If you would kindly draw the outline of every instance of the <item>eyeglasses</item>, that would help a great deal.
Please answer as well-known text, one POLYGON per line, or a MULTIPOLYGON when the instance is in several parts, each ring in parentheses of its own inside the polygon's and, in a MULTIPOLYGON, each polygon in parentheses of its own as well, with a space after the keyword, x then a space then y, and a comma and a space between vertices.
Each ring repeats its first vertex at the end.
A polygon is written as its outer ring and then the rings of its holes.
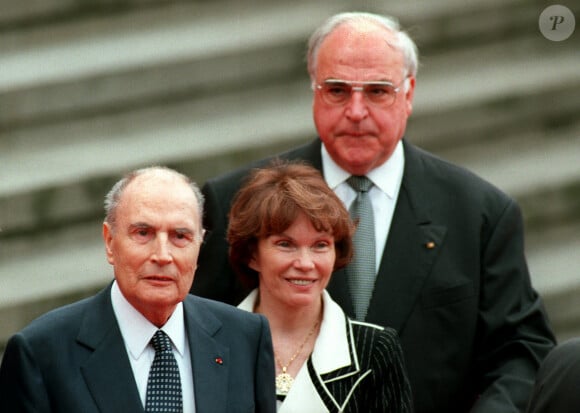
POLYGON ((387 81, 349 81, 333 79, 326 80, 321 84, 316 84, 316 89, 319 90, 323 99, 327 104, 337 106, 346 104, 351 99, 353 92, 358 91, 362 92, 367 102, 377 106, 387 107, 393 104, 402 84, 409 78, 407 77, 396 86, 392 83, 387 81))

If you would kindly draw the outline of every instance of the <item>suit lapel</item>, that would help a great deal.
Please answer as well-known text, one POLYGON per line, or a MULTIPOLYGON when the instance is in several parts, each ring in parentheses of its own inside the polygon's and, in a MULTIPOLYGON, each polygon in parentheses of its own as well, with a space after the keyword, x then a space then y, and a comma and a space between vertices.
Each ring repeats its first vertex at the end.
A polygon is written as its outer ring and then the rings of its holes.
POLYGON ((431 220, 430 206, 433 200, 425 199, 427 191, 420 152, 405 142, 405 171, 389 234, 381 262, 374 291, 367 316, 367 321, 384 325, 385 313, 390 326, 396 329, 400 334, 404 328, 405 323, 417 300, 426 278, 443 244, 447 230, 445 226, 434 224, 431 220))
MULTIPOLYGON (((322 371, 314 366, 316 362, 313 357, 310 357, 307 363, 308 376, 317 394, 316 400, 324 405, 325 411, 336 412, 343 411, 357 392, 355 390, 365 379, 371 372, 367 365, 361 365, 360 355, 355 343, 356 342, 355 335, 353 328, 352 320, 345 318, 341 311, 337 319, 342 321, 345 325, 345 329, 340 329, 340 333, 335 335, 335 340, 339 347, 345 346, 348 350, 350 362, 345 365, 344 362, 336 364, 331 369, 329 365, 322 371)), ((327 350, 330 346, 327 345, 318 347, 323 351, 327 350)))
POLYGON ((228 388, 227 384, 229 375, 229 359, 230 349, 215 339, 215 335, 222 327, 221 322, 210 312, 200 305, 195 306, 194 302, 197 298, 190 295, 184 302, 186 326, 191 354, 196 410, 200 412, 210 411, 214 413, 226 413, 228 396, 224 391, 228 388))
POLYGON ((384 324, 385 316, 388 321, 388 325, 396 329, 400 334, 409 315, 419 296, 425 280, 443 242, 446 231, 444 227, 433 225, 428 222, 418 222, 410 205, 410 201, 406 189, 402 187, 399 197, 395 213, 371 300, 366 320, 380 324, 384 324))
POLYGON ((110 286, 94 297, 82 322, 77 340, 80 344, 94 351, 81 366, 81 371, 90 392, 100 411, 125 411, 137 412, 144 411, 132 372, 132 370, 119 328, 114 315, 110 298, 110 286))

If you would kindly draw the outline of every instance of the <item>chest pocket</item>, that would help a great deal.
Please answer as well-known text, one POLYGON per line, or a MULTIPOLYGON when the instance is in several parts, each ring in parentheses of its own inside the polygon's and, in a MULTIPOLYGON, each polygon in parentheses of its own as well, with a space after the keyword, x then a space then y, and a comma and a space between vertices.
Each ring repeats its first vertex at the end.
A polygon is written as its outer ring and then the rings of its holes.
POLYGON ((466 283, 441 289, 436 289, 425 292, 421 297, 421 305, 423 309, 428 309, 445 306, 452 304, 471 298, 475 296, 475 289, 472 282, 466 282, 466 283))

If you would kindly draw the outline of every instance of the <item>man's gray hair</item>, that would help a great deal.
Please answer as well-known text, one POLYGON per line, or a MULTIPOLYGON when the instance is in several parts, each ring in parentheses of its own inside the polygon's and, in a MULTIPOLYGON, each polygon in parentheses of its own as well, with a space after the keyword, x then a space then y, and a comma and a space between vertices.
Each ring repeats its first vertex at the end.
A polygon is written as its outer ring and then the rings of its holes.
POLYGON ((402 30, 397 19, 393 17, 364 12, 343 12, 335 15, 327 19, 319 28, 314 31, 309 40, 307 55, 307 64, 308 72, 312 81, 314 82, 319 48, 328 35, 334 31, 339 25, 364 22, 375 24, 381 26, 394 33, 398 44, 394 45, 400 49, 404 57, 404 75, 416 77, 419 63, 418 52, 416 44, 406 32, 402 30))
POLYGON ((204 213, 204 197, 197 184, 188 177, 170 168, 163 166, 152 166, 135 170, 128 173, 114 185, 105 197, 104 203, 105 215, 104 221, 111 226, 111 230, 115 230, 116 220, 116 211, 123 193, 127 186, 136 178, 144 174, 159 171, 164 171, 184 181, 191 189, 197 201, 197 205, 200 219, 200 233, 203 232, 202 218, 204 213))

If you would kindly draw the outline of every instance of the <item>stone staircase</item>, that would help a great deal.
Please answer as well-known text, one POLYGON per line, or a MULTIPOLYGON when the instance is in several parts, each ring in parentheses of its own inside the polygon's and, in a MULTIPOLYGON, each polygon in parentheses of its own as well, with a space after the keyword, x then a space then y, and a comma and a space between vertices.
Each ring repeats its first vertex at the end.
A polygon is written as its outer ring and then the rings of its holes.
MULTIPOLYGON (((192 176, 200 185, 210 176, 313 138, 314 134, 310 110, 311 94, 304 64, 305 42, 311 31, 330 13, 357 9, 397 15, 419 44, 422 60, 408 140, 473 170, 520 200, 526 220, 527 251, 534 284, 543 295, 559 339, 580 334, 580 309, 574 302, 580 295, 580 236, 580 53, 579 32, 559 43, 546 40, 538 30, 538 18, 545 5, 535 0, 439 1, 392 1, 328 0, 291 2, 256 0, 235 1, 105 0, 81 1, 47 0, 40 2, 4 0, 0 6, 0 249, 0 349, 7 337, 44 311, 95 292, 112 278, 100 237, 103 195, 122 173, 139 166, 164 163, 192 176)), ((580 5, 566 5, 580 17, 580 5)))

